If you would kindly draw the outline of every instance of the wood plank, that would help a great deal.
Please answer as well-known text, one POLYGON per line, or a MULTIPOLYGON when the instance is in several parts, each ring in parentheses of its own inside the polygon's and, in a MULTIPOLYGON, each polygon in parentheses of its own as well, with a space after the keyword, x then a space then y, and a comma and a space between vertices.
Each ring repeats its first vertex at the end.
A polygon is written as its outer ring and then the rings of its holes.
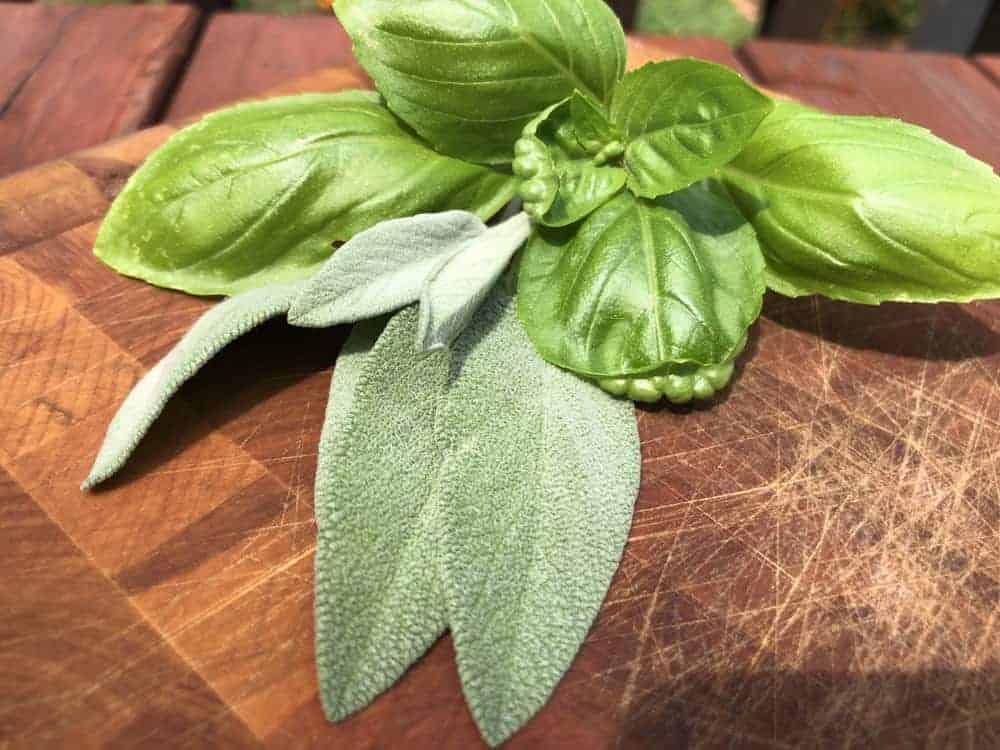
MULTIPOLYGON (((1000 601, 1000 383, 1000 304, 868 307, 770 297, 733 389, 709 407, 639 409, 644 477, 629 546, 596 626, 550 704, 509 743, 509 748, 822 747, 839 738, 843 744, 995 746, 1000 740, 1000 629, 993 626, 1000 601)), ((210 302, 150 287, 101 267, 90 252, 98 222, 75 225, 55 214, 45 221, 63 228, 0 258, 0 462, 13 485, 88 563, 92 575, 142 618, 144 650, 188 667, 197 681, 184 697, 224 711, 218 739, 192 738, 197 746, 482 748, 460 692, 450 640, 444 637, 392 690, 343 723, 328 724, 318 704, 312 649, 312 478, 331 366, 345 331, 293 331, 276 321, 233 346, 188 385, 151 433, 122 477, 96 496, 82 495, 77 486, 123 393, 210 302)), ((172 128, 166 125, 71 157, 72 174, 103 202, 172 128)), ((74 664, 57 649, 63 627, 32 588, 22 595, 10 636, 0 623, 0 645, 35 632, 31 653, 0 649, 0 675, 31 673, 34 653, 52 649, 54 665, 74 664)), ((205 724, 159 708, 156 698, 128 739, 198 730, 205 724)), ((71 701, 42 740, 78 747, 92 708, 71 701)), ((54 563, 43 585, 77 587, 103 605, 106 595, 54 563)), ((285 87, 286 91, 356 84, 351 71, 324 72, 285 87)), ((61 674, 60 691, 78 694, 95 685, 93 670, 61 674)), ((125 713, 141 711, 148 689, 128 672, 138 699, 122 698, 125 713)), ((106 644, 122 629, 116 604, 108 604, 106 644)), ((61 559, 43 543, 26 553, 37 565, 61 559)), ((0 583, 17 598, 25 563, 15 579, 0 565, 0 583)), ((173 686, 176 671, 157 662, 149 672, 173 686)), ((3 518, 0 556, 14 527, 3 518)), ((27 746, 39 724, 18 728, 27 746)), ((60 609, 85 606, 59 596, 60 609)))
POLYGON ((631 68, 637 67, 644 59, 639 53, 647 50, 648 59, 662 59, 666 56, 677 57, 693 57, 708 60, 730 67, 747 76, 748 72, 731 47, 721 40, 705 38, 681 38, 655 35, 635 34, 629 36, 630 48, 629 60, 631 68))
POLYGON ((829 111, 847 114, 871 114, 897 117, 929 128, 939 136, 968 150, 972 155, 994 164, 1000 162, 1000 133, 995 124, 1000 108, 1000 90, 974 65, 960 57, 930 53, 900 53, 854 50, 827 46, 754 40, 742 48, 755 76, 766 86, 829 111))
POLYGON ((199 11, 190 6, 80 7, 36 4, 28 5, 0 3, 0 176, 104 141, 151 123, 193 40, 199 11))
POLYGON ((996 85, 1000 86, 1000 55, 980 55, 975 58, 975 61, 981 69, 985 71, 988 76, 990 76, 996 85))
POLYGON ((106 211, 110 202, 96 184, 83 171, 66 161, 55 161, 0 179, 0 255, 96 219, 106 211))
POLYGON ((320 68, 354 64, 350 40, 334 16, 274 16, 246 13, 233 14, 221 13, 213 16, 208 22, 201 41, 167 111, 167 119, 180 119, 212 109, 235 100, 255 96, 282 83, 320 68))
POLYGON ((8 475, 0 469, 0 527, 4 532, 0 551, 0 599, 4 604, 4 615, 0 620, 0 743, 5 747, 58 747, 71 737, 73 747, 140 747, 154 741, 157 746, 183 747, 248 748, 259 746, 252 734, 203 680, 147 623, 116 586, 98 571, 66 535, 8 475))

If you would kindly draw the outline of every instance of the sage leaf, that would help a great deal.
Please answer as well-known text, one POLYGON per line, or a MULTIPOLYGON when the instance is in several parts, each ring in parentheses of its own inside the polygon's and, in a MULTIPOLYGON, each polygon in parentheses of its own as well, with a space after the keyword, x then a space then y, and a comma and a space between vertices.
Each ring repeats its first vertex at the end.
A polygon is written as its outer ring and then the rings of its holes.
POLYGON ((409 308, 392 319, 375 343, 381 323, 369 320, 356 326, 336 363, 326 420, 320 442, 315 497, 318 537, 316 557, 316 649, 321 698, 327 718, 337 721, 358 710, 390 686, 444 631, 447 618, 439 583, 437 541, 440 513, 433 492, 443 449, 436 437, 436 399, 447 384, 449 362, 444 354, 417 358, 413 345, 417 313, 409 308))
POLYGON ((456 344, 439 436, 447 446, 437 485, 438 505, 442 510, 441 574, 463 690, 482 735, 491 745, 502 743, 544 705, 576 655, 604 599, 627 538, 639 484, 640 450, 633 404, 612 397, 588 383, 543 361, 535 352, 514 313, 514 303, 498 289, 456 344))
POLYGON ((741 155, 720 173, 726 189, 757 231, 767 263, 767 283, 772 289, 791 297, 817 293, 836 299, 873 304, 889 300, 915 302, 966 301, 1000 296, 1000 180, 991 167, 916 126, 884 118, 832 116, 787 103, 782 103, 756 134, 741 155))
POLYGON ((395 315, 372 347, 370 331, 362 335, 335 372, 317 479, 317 510, 320 532, 317 554, 317 649, 324 706, 332 719, 347 715, 394 681, 448 624, 452 630, 463 689, 482 735, 492 744, 499 744, 541 708, 574 658, 605 596, 628 533, 639 480, 640 452, 633 407, 540 360, 514 314, 514 302, 497 286, 451 349, 426 355, 413 348, 419 317, 412 306, 395 315))
POLYGON ((611 106, 611 119, 626 141, 624 162, 629 175, 629 187, 637 196, 653 198, 680 190, 709 176, 737 155, 773 108, 773 102, 727 67, 694 59, 683 59, 648 64, 626 75, 615 91, 611 106))
POLYGON ((764 262, 751 227, 731 204, 698 185, 651 202, 623 192, 590 215, 580 226, 562 230, 538 228, 524 250, 518 270, 519 314, 536 349, 551 363, 594 378, 607 379, 654 372, 668 363, 714 365, 732 359, 747 330, 760 313, 764 289, 764 262))
POLYGON ((420 298, 417 348, 426 352, 447 347, 464 329, 505 270, 513 257, 531 234, 531 222, 526 213, 521 213, 488 230, 452 257, 446 258, 424 283, 420 298))
POLYGON ((424 283, 441 262, 454 256, 486 233, 488 229, 477 216, 462 210, 390 220, 379 224, 355 236, 340 248, 308 283, 289 311, 289 321, 296 326, 325 327, 371 318, 397 310, 418 300, 424 283))
POLYGON ((487 219, 506 204, 516 191, 511 177, 437 154, 413 136, 371 92, 346 92, 337 94, 310 94, 243 104, 212 114, 174 135, 131 178, 103 221, 95 247, 96 256, 119 272, 162 286, 204 295, 227 295, 268 284, 288 282, 311 276, 333 252, 333 245, 384 220, 420 213, 464 209, 487 219))
POLYGON ((606 104, 625 67, 625 38, 619 21, 603 0, 381 0, 337 0, 335 12, 354 42, 354 52, 388 102, 389 108, 441 152, 475 162, 495 164, 511 162, 513 146, 525 125, 546 107, 567 97, 576 89, 595 102, 606 104))
POLYGON ((302 290, 299 282, 252 290, 220 303, 203 315, 168 355, 149 371, 132 390, 112 420, 93 467, 81 489, 88 490, 105 481, 122 468, 171 398, 183 384, 228 344, 267 320, 286 313, 293 299, 302 290))

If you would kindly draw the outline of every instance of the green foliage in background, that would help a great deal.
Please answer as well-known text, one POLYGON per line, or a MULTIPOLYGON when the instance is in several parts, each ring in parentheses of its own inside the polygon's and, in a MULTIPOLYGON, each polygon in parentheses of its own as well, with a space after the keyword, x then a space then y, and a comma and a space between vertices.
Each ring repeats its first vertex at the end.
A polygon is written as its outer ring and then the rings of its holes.
POLYGON ((750 17, 740 12, 733 0, 641 0, 638 6, 635 22, 635 31, 682 36, 716 37, 734 45, 742 42, 756 33, 760 16, 759 12, 750 17))
POLYGON ((887 40, 909 36, 916 28, 920 21, 923 4, 922 0, 842 0, 837 12, 833 16, 825 35, 828 40, 839 44, 859 45, 879 39, 887 40))
POLYGON ((257 12, 262 13, 286 15, 319 14, 330 14, 329 9, 322 7, 314 0, 234 0, 233 9, 237 11, 257 12))

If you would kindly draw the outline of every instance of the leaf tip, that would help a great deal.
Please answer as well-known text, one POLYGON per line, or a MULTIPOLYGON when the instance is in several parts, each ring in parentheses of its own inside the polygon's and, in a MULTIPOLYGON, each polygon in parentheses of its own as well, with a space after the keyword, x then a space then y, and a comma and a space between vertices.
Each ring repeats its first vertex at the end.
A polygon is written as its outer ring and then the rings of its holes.
POLYGON ((108 478, 108 477, 95 466, 80 486, 81 491, 85 492, 89 492, 96 488, 100 484, 108 478))
POLYGON ((429 355, 444 351, 449 348, 449 343, 445 341, 427 336, 418 336, 416 342, 416 348, 419 353, 429 355))

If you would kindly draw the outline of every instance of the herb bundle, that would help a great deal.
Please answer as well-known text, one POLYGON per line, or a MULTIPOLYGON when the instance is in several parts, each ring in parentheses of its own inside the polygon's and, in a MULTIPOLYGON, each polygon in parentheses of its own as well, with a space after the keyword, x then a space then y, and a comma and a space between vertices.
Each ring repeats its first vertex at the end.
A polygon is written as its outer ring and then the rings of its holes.
POLYGON ((483 737, 495 746, 517 731, 548 699, 587 634, 621 558, 639 485, 640 451, 632 401, 707 399, 727 386, 768 288, 789 296, 817 294, 860 303, 962 301, 1000 296, 1000 181, 991 168, 915 126, 888 119, 831 116, 788 102, 774 102, 727 68, 692 59, 651 64, 625 75, 625 39, 617 20, 602 0, 340 0, 335 7, 378 91, 304 95, 240 105, 214 114, 175 135, 132 176, 103 223, 94 252, 119 272, 194 294, 230 296, 203 317, 170 354, 140 381, 116 415, 85 487, 93 487, 119 470, 175 391, 225 345, 267 319, 282 316, 298 327, 357 323, 338 359, 320 446, 317 478, 316 633, 321 697, 333 721, 360 709, 392 684, 446 629, 452 632, 463 690, 483 737))

